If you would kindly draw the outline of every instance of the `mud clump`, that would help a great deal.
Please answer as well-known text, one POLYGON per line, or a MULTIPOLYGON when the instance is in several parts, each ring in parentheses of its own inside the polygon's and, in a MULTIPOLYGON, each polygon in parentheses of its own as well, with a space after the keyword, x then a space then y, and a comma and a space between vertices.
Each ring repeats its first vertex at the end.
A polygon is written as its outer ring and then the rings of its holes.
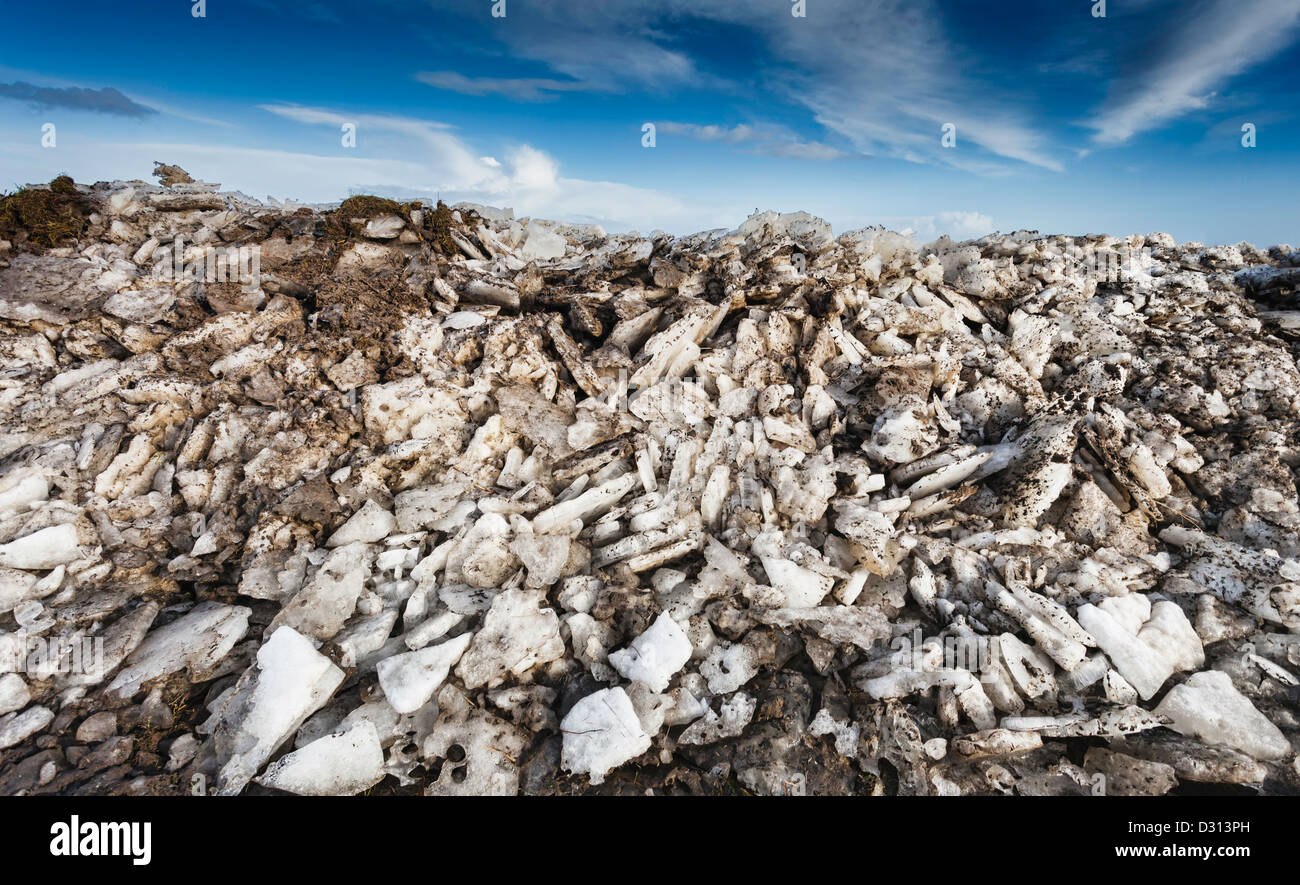
POLYGON ((384 214, 400 214, 403 210, 403 206, 395 201, 390 199, 369 195, 356 195, 345 200, 340 204, 337 214, 341 217, 350 218, 369 219, 384 214))
POLYGON ((437 206, 432 215, 430 226, 431 242, 443 255, 452 255, 457 253, 456 245, 451 235, 455 225, 452 210, 439 200, 437 206))
POLYGON ((53 193, 65 195, 79 194, 74 181, 69 175, 60 175, 51 181, 49 187, 53 193))
POLYGON ((89 224, 89 216, 94 210, 92 202, 79 192, 70 176, 62 175, 52 180, 47 187, 27 187, 0 198, 0 239, 8 240, 18 245, 26 244, 43 250, 67 244, 85 232, 89 224))
POLYGON ((153 174, 164 187, 170 188, 180 184, 191 184, 196 183, 191 175, 179 166, 166 164, 155 160, 155 168, 153 174))
POLYGON ((399 203, 391 199, 370 195, 355 195, 342 202, 337 210, 329 214, 325 224, 325 235, 334 240, 371 238, 376 239, 399 238, 406 242, 428 242, 438 254, 449 258, 460 253, 456 238, 466 241, 477 219, 471 211, 457 213, 440 200, 432 210, 419 202, 399 203))

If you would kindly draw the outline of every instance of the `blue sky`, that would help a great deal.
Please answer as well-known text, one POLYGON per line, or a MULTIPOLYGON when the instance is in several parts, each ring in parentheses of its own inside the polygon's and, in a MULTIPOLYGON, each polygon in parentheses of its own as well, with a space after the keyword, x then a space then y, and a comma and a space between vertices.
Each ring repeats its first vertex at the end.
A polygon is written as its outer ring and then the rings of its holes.
POLYGON ((205 0, 204 17, 193 16, 193 0, 109 4, 9 4, 0 41, 0 189, 68 172, 80 181, 148 177, 154 159, 181 164, 198 177, 257 196, 325 203, 359 192, 511 205, 521 215, 599 222, 612 230, 688 232, 736 225, 754 209, 805 210, 829 219, 837 231, 873 224, 912 230, 921 240, 1027 228, 1056 233, 1169 231, 1182 241, 1300 243, 1300 0, 1108 0, 1100 18, 1097 0, 803 0, 642 0, 503 0, 478 0, 399 2, 395 0, 205 0), (41 146, 45 123, 55 124, 55 147, 41 146), (341 143, 345 123, 356 125, 356 146, 341 143), (655 146, 642 146, 645 123, 655 124, 655 146), (1245 124, 1254 124, 1255 147, 1242 146, 1245 124), (942 144, 945 125, 955 126, 956 146, 942 144))

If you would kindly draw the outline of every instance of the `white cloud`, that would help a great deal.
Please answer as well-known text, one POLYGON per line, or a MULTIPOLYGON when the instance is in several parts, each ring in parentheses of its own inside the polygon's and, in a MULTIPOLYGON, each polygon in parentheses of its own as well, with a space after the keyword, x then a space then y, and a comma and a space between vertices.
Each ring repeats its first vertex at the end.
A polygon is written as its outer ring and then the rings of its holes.
POLYGON ((700 82, 708 80, 685 53, 665 48, 624 25, 616 32, 603 32, 574 19, 571 5, 563 11, 563 26, 531 34, 521 31, 514 48, 522 58, 546 62, 557 72, 604 90, 633 85, 654 90, 700 82))
POLYGON ((731 143, 736 143, 752 140, 755 136, 755 131, 753 127, 743 124, 728 128, 723 126, 691 124, 667 121, 658 124, 659 129, 666 133, 683 135, 703 141, 731 143))
POLYGON ((1232 77, 1273 56, 1293 41, 1300 18, 1300 0, 1257 0, 1248 4, 1233 0, 1207 0, 1195 8, 1178 11, 1170 34, 1161 41, 1160 49, 1153 62, 1116 84, 1105 106, 1088 125, 1095 130, 1094 141, 1104 145, 1122 144, 1140 132, 1149 130, 1209 104, 1214 90, 1232 77))
MULTIPOLYGON (((1005 163, 971 156, 975 146, 997 157, 1056 171, 1063 169, 1043 134, 1027 123, 1009 101, 992 94, 987 83, 961 75, 968 62, 948 41, 940 11, 934 0, 818 0, 808 5, 808 17, 796 19, 778 6, 764 12, 734 0, 634 0, 588 6, 576 17, 569 0, 532 0, 520 9, 515 25, 500 32, 516 56, 545 63, 554 71, 584 83, 655 90, 712 87, 735 93, 753 89, 754 84, 726 83, 702 71, 687 54, 672 47, 673 33, 656 29, 656 23, 700 18, 749 31, 764 40, 777 63, 757 72, 758 88, 811 110, 817 123, 848 139, 857 152, 996 174, 1008 171, 1005 163), (944 149, 940 142, 940 124, 954 121, 963 137, 959 149, 944 149)), ((771 145, 778 154, 829 158, 829 148, 771 145)))
POLYGON ((978 212, 958 211, 940 212, 935 221, 935 226, 942 232, 959 239, 974 238, 993 232, 994 224, 992 217, 978 212))
MULTIPOLYGON (((362 189, 404 195, 437 196, 449 202, 470 201, 514 208, 518 214, 601 224, 612 231, 670 226, 677 232, 724 225, 719 211, 686 203, 676 196, 661 191, 618 183, 564 177, 556 158, 527 144, 519 145, 505 155, 505 163, 491 156, 481 156, 444 124, 406 117, 378 115, 348 115, 331 110, 298 106, 272 105, 263 109, 305 124, 339 126, 349 121, 357 124, 359 141, 370 130, 397 135, 417 143, 415 149, 399 141, 391 146, 399 156, 420 158, 414 162, 389 162, 377 159, 351 161, 352 166, 317 162, 333 159, 294 155, 289 164, 301 163, 304 168, 329 169, 330 174, 321 180, 332 185, 335 193, 362 189)), ((302 198, 329 201, 341 196, 302 198)))
POLYGON ((945 211, 934 215, 883 219, 885 224, 908 234, 920 243, 929 242, 945 235, 956 241, 975 239, 995 231, 993 219, 988 215, 971 211, 945 211))
POLYGON ((775 77, 774 86, 787 98, 811 108, 820 124, 849 138, 861 152, 988 173, 1005 171, 1001 164, 972 154, 973 145, 992 155, 1060 172, 1062 165, 1052 155, 1043 133, 1025 122, 1009 101, 991 90, 987 82, 965 79, 961 73, 968 60, 947 40, 939 8, 930 0, 821 0, 818 14, 795 26, 769 24, 772 50, 795 67, 796 73, 775 77), (957 126, 957 148, 942 147, 942 126, 948 122, 957 126))
POLYGON ((554 159, 540 150, 524 145, 514 151, 509 158, 513 169, 510 181, 511 188, 537 192, 555 192, 558 188, 558 164, 554 159))
POLYGON ((847 152, 823 143, 806 141, 785 127, 768 124, 751 125, 741 124, 732 127, 692 124, 668 121, 657 124, 661 133, 681 135, 702 141, 744 145, 749 152, 768 156, 817 160, 832 160, 850 156, 847 152))
POLYGON ((361 114, 350 116, 329 110, 295 105, 261 105, 262 109, 300 123, 330 125, 336 127, 349 123, 356 124, 358 141, 365 139, 369 132, 391 133, 421 142, 423 150, 418 153, 426 170, 426 176, 418 179, 434 189, 487 186, 501 174, 486 163, 461 139, 449 131, 451 127, 445 124, 401 116, 361 114))
POLYGON ((546 78, 471 78, 454 71, 422 72, 416 75, 417 80, 433 87, 474 96, 496 95, 518 101, 533 102, 553 100, 557 93, 607 91, 605 87, 595 84, 546 78))

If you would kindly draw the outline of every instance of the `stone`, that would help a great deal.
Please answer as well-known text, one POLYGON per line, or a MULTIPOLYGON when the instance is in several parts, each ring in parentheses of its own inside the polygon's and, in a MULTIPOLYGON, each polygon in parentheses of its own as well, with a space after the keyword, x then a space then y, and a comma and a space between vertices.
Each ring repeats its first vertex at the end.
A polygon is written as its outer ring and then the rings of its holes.
POLYGON ((114 712, 104 711, 88 716, 78 727, 76 733, 76 740, 86 743, 99 743, 115 735, 117 731, 117 717, 114 712))

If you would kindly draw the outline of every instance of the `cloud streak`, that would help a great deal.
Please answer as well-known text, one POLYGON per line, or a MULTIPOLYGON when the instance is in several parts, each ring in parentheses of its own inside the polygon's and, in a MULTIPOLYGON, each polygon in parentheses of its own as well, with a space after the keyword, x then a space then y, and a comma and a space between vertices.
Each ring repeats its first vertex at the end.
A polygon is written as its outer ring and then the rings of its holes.
POLYGON ((1248 4, 1233 0, 1204 0, 1194 8, 1178 12, 1175 28, 1140 56, 1153 59, 1142 68, 1115 82, 1105 105, 1090 121, 1095 143, 1105 146, 1122 144, 1143 131, 1155 129, 1190 112, 1209 106, 1214 90, 1233 77, 1277 54, 1295 39, 1300 18, 1300 0, 1257 0, 1248 4))
POLYGON ((607 87, 576 81, 545 78, 472 78, 453 71, 421 72, 415 76, 417 80, 436 88, 473 96, 498 96, 520 102, 540 102, 554 100, 560 93, 609 91, 607 87))
MULTIPOLYGON (((1012 103, 990 92, 986 83, 962 76, 967 60, 948 41, 940 8, 933 0, 820 0, 807 6, 807 18, 795 18, 780 3, 762 9, 732 0, 635 0, 599 5, 575 19, 570 3, 559 0, 534 0, 511 9, 513 26, 500 32, 514 56, 544 63, 552 70, 582 83, 620 91, 716 90, 735 95, 753 94, 754 85, 712 73, 682 45, 679 24, 692 21, 743 30, 762 43, 766 51, 744 75, 757 78, 763 91, 812 112, 815 123, 847 139, 855 152, 997 174, 1006 170, 1006 159, 1058 172, 1063 168, 1046 136, 1030 125, 1012 103), (944 150, 940 144, 941 124, 955 122, 968 145, 978 147, 993 158, 971 157, 971 151, 944 150)), ((761 150, 779 156, 832 159, 835 151, 811 139, 773 139, 761 150)), ((523 86, 514 96, 535 101, 533 90, 523 86)), ((755 151, 754 141, 731 141, 755 151)), ((507 86, 491 81, 503 96, 507 86)))
POLYGON ((685 136, 699 141, 739 145, 751 153, 775 157, 816 160, 833 160, 851 156, 848 152, 820 142, 806 141, 785 127, 768 124, 747 125, 741 124, 731 127, 704 125, 667 121, 657 124, 659 132, 685 136))
POLYGON ((59 87, 37 86, 23 80, 11 83, 0 83, 0 97, 27 101, 38 107, 94 112, 128 117, 141 118, 157 114, 157 110, 134 101, 115 88, 105 87, 97 90, 83 87, 59 87))

